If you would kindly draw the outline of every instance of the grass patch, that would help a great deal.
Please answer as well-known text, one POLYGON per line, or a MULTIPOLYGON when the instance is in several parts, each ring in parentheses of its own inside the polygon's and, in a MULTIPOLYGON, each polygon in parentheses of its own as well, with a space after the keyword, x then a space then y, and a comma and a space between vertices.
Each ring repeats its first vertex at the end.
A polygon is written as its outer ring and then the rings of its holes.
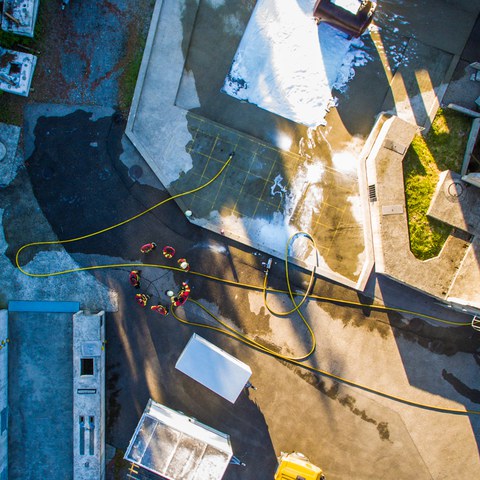
POLYGON ((125 67, 123 73, 119 79, 119 95, 118 102, 120 111, 127 117, 132 102, 138 75, 143 57, 143 54, 146 42, 146 35, 139 32, 134 26, 134 21, 129 27, 129 39, 125 59, 126 57, 125 67))
POLYGON ((436 188, 440 172, 448 169, 459 172, 461 167, 471 125, 471 118, 451 110, 445 110, 439 109, 429 132, 426 136, 416 135, 404 159, 403 168, 404 172, 406 201, 409 226, 410 246, 412 253, 422 261, 437 256, 451 231, 451 227, 443 223, 428 218, 426 214, 436 188))

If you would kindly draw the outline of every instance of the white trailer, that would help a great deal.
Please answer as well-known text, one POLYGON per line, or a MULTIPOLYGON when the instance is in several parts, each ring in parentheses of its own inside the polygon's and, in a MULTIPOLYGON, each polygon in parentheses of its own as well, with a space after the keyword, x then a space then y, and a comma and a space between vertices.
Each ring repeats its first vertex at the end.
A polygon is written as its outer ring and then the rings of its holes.
POLYGON ((175 367, 182 372, 232 403, 234 403, 248 382, 252 372, 249 366, 203 338, 197 334, 193 334, 180 356, 175 367))

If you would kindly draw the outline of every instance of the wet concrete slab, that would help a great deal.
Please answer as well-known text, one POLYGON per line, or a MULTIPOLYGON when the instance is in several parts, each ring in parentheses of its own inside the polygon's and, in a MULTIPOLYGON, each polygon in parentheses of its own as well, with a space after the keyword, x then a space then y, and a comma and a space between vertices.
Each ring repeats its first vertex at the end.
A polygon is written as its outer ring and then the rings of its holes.
MULTIPOLYGON (((188 2, 184 7, 166 0, 156 5, 126 133, 167 188, 175 193, 198 187, 201 181, 209 179, 234 150, 238 154, 216 184, 196 193, 194 200, 178 201, 181 209, 193 211, 192 222, 282 259, 288 237, 302 229, 314 234, 321 257, 317 272, 321 275, 362 291, 373 266, 368 199, 364 160, 367 154, 365 141, 378 113, 383 110, 389 110, 421 125, 429 125, 458 59, 455 55, 464 44, 473 24, 470 18, 479 9, 464 2, 445 5, 430 21, 430 29, 423 29, 422 20, 429 16, 434 5, 428 4, 420 13, 406 5, 381 4, 376 20, 376 28, 363 39, 371 62, 357 70, 357 75, 343 92, 338 92, 339 106, 327 115, 328 126, 309 129, 249 104, 240 102, 220 92, 255 2, 188 2), (447 22, 453 10, 458 13, 461 25, 457 28, 447 22), (267 160, 257 153, 258 144, 274 157, 267 160), (345 172, 345 162, 357 164, 353 170, 345 172), (456 42, 445 44, 445 37, 451 39, 454 34, 456 42), (259 175, 252 174, 253 167, 259 175)), ((301 248, 291 254, 291 260, 301 266, 312 267, 311 248, 301 248)))
MULTIPOLYGON (((126 133, 171 193, 197 187, 220 169, 234 146, 236 154, 223 177, 193 198, 178 200, 181 211, 192 210, 192 222, 271 254, 283 256, 284 239, 306 221, 309 231, 314 231, 324 262, 322 273, 334 280, 346 271, 342 284, 357 285, 365 270, 365 230, 370 230, 370 221, 362 210, 368 211, 368 180, 364 171, 342 169, 348 162, 338 162, 338 158, 366 158, 372 146, 367 138, 400 64, 412 30, 395 31, 407 17, 398 17, 394 3, 382 2, 391 12, 380 21, 385 31, 370 44, 376 53, 371 68, 362 69, 342 98, 352 100, 329 112, 327 128, 301 132, 289 125, 277 123, 278 132, 290 132, 299 144, 282 148, 273 134, 276 122, 264 115, 247 120, 257 110, 251 105, 237 104, 246 114, 233 118, 223 98, 219 104, 213 104, 217 90, 220 73, 212 69, 208 54, 199 49, 202 30, 195 31, 194 8, 222 9, 224 19, 235 14, 239 2, 213 1, 189 2, 183 13, 178 2, 156 2, 157 26, 151 32, 126 133), (302 185, 287 224, 280 229, 270 230, 275 218, 287 212, 284 189, 297 183, 302 185), (321 161, 322 178, 308 181, 310 159, 321 161), (387 30, 389 47, 385 57, 379 50, 387 30), (205 90, 194 96, 197 81, 205 90), (203 73, 204 79, 196 79, 192 71, 203 73), (351 206, 353 196, 361 214, 351 206), (309 196, 316 200, 308 211, 309 196)), ((258 391, 249 394, 248 406, 257 405, 261 415, 254 417, 251 408, 243 418, 244 433, 253 429, 267 433, 267 441, 259 442, 255 435, 237 435, 234 451, 245 454, 246 470, 228 470, 227 478, 258 478, 258 471, 273 476, 274 452, 291 449, 304 450, 327 472, 327 478, 407 478, 455 478, 460 464, 467 476, 478 475, 478 421, 474 418, 455 416, 410 408, 364 392, 353 391, 294 367, 278 368, 278 362, 212 335, 211 340, 252 366, 258 391), (465 448, 451 455, 451 437, 460 439, 465 448), (255 470, 261 463, 254 451, 265 457, 262 470, 255 470)), ((448 356, 425 347, 430 342, 420 335, 411 346, 412 335, 400 329, 412 320, 395 313, 384 315, 364 309, 358 312, 312 302, 307 308, 320 344, 311 359, 312 364, 388 391, 404 394, 417 401, 455 406, 475 401, 462 385, 475 385, 476 366, 471 354, 448 356), (442 368, 450 382, 442 380, 442 368)), ((234 434, 239 431, 238 416, 209 395, 171 374, 180 338, 187 341, 187 333, 172 328, 171 317, 146 327, 140 343, 154 366, 148 374, 163 379, 169 388, 160 394, 212 426, 234 434), (160 348, 166 361, 156 363, 160 348)), ((306 330, 266 315, 263 301, 249 292, 235 292, 236 305, 226 316, 269 344, 282 345, 289 353, 306 347, 306 330)), ((231 295, 221 286, 209 287, 208 301, 219 304, 220 315, 231 295)), ((205 265, 228 269, 226 259, 220 254, 197 260, 205 265)), ((393 222, 399 216, 398 202, 387 203, 384 218, 393 222)), ((225 33, 231 53, 239 36, 225 33)), ((119 394, 123 403, 131 401, 127 389, 119 394)), ((418 292, 403 292, 409 305, 418 292)), ((188 319, 203 315, 197 311, 185 310, 188 319)), ((210 50, 211 56, 227 49, 227 44, 210 50)), ((402 3, 402 8, 415 16, 415 9, 402 3)), ((327 294, 334 289, 333 283, 324 284, 327 294)), ((442 69, 448 69, 452 63, 440 61, 442 69)), ((451 60, 453 52, 449 51, 441 57, 451 60)), ((436 77, 443 83, 446 71, 436 77)), ((238 408, 246 406, 241 397, 238 408)), ((390 245, 394 254, 399 246, 390 245)), ((242 2, 251 8, 254 2, 242 2)), ((436 36, 428 32, 429 41, 436 36)), ((303 253, 308 257, 308 244, 303 253)), ((398 297, 398 284, 393 295, 398 297)))
MULTIPOLYGON (((177 201, 183 210, 193 210, 192 222, 280 258, 284 256, 286 244, 290 236, 300 231, 308 231, 316 238, 321 257, 317 270, 319 274, 352 287, 363 289, 371 270, 372 261, 367 212, 362 206, 366 191, 359 188, 362 167, 355 167, 355 157, 361 152, 361 142, 356 142, 353 148, 348 142, 331 152, 332 137, 327 141, 322 133, 313 131, 251 105, 243 104, 219 92, 229 68, 253 5, 249 4, 240 8, 229 4, 218 9, 207 2, 182 10, 167 1, 157 8, 154 17, 127 129, 127 134, 168 189, 175 194, 197 187, 216 173, 231 152, 236 152, 231 164, 219 180, 190 199, 177 201), (183 37, 155 34, 166 31, 174 24, 182 28, 183 37), (337 168, 334 157, 337 152, 347 157, 347 167, 337 168), (212 21, 220 26, 213 34, 209 28, 212 21), (182 165, 177 171, 172 163, 182 165), (168 61, 169 69, 161 68, 168 61), (169 161, 171 156, 177 157, 174 162, 169 161)), ((313 268, 311 247, 301 247, 291 253, 291 260, 301 266, 313 268)))

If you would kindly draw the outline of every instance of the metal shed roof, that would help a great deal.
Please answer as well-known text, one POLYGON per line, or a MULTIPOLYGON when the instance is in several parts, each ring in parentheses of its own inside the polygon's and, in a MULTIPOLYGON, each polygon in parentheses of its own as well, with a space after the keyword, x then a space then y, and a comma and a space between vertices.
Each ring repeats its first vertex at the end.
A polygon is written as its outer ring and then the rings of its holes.
POLYGON ((230 442, 229 436, 203 424, 195 419, 155 402, 150 399, 141 418, 125 454, 124 458, 154 473, 162 476, 169 480, 221 480, 233 454, 230 442))

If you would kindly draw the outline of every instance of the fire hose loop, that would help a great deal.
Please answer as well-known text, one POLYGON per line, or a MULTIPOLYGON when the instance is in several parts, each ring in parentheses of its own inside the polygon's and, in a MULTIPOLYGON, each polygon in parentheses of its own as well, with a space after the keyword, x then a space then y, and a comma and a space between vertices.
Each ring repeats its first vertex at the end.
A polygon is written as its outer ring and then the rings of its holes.
MULTIPOLYGON (((474 410, 449 408, 417 402, 376 389, 304 363, 314 352, 316 345, 316 339, 313 331, 300 309, 307 299, 317 301, 334 302, 345 306, 358 307, 366 306, 379 311, 394 311, 418 316, 446 324, 460 326, 469 326, 471 322, 465 323, 454 322, 416 312, 375 304, 369 304, 321 296, 309 293, 315 278, 316 266, 312 270, 307 288, 298 303, 292 290, 289 275, 288 252, 291 244, 300 235, 306 237, 312 244, 318 256, 314 239, 307 232, 297 232, 288 239, 285 252, 285 266, 287 290, 268 288, 267 280, 269 268, 265 273, 263 286, 234 281, 190 270, 188 275, 194 275, 240 288, 262 291, 266 308, 274 315, 285 316, 296 312, 301 317, 309 332, 311 340, 311 348, 307 354, 297 357, 288 356, 277 352, 250 338, 222 321, 203 305, 190 297, 188 301, 199 307, 222 327, 218 327, 199 322, 191 322, 180 317, 176 312, 176 308, 172 307, 172 313, 176 320, 185 325, 209 329, 225 335, 261 352, 309 371, 315 374, 326 377, 343 384, 401 403, 415 407, 443 413, 462 415, 480 415, 480 411, 474 410), (293 305, 292 309, 286 312, 275 312, 269 305, 267 299, 267 293, 288 294, 293 305)), ((123 267, 129 268, 136 267, 149 267, 184 272, 181 268, 158 264, 134 263, 104 264, 43 273, 36 273, 28 272, 20 266, 20 256, 23 251, 34 246, 64 244, 79 241, 105 233, 135 220, 172 200, 195 193, 213 183, 224 171, 232 160, 234 153, 231 153, 226 161, 217 174, 204 184, 194 189, 171 196, 135 215, 125 220, 100 230, 78 237, 62 240, 31 242, 20 247, 15 256, 15 263, 20 272, 30 277, 37 278, 43 278, 85 271, 123 267)))

